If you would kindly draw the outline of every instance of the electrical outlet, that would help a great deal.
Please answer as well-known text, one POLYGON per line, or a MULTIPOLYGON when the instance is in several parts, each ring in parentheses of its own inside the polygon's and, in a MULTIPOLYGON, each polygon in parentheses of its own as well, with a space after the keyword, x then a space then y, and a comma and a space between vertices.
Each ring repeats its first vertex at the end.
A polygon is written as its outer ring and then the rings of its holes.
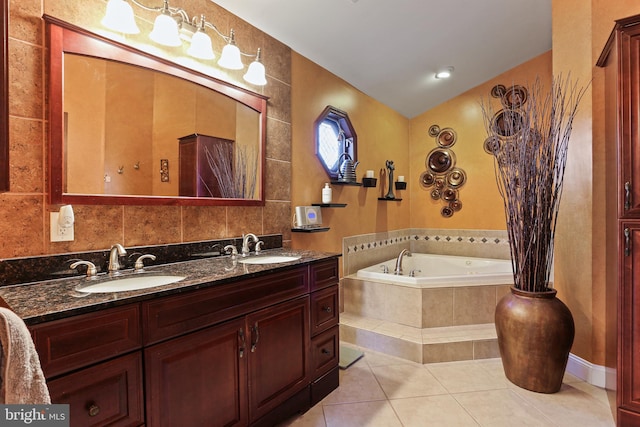
POLYGON ((70 227, 60 227, 58 222, 59 216, 59 212, 50 212, 50 242, 73 241, 74 239, 74 227, 73 223, 70 227))

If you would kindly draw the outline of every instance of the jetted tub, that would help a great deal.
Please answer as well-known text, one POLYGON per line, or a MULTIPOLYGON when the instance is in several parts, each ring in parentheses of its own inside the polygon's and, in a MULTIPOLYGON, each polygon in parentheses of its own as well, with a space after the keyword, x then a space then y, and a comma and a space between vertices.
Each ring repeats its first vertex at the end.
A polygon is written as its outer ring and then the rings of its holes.
POLYGON ((406 286, 420 288, 483 285, 492 284, 513 284, 513 273, 511 260, 428 254, 414 253, 410 257, 405 255, 402 262, 403 272, 402 276, 394 274, 396 258, 359 270, 356 275, 358 279, 384 281, 406 286), (411 271, 414 271, 414 277, 410 276, 411 271), (384 273, 386 267, 389 273, 384 273))

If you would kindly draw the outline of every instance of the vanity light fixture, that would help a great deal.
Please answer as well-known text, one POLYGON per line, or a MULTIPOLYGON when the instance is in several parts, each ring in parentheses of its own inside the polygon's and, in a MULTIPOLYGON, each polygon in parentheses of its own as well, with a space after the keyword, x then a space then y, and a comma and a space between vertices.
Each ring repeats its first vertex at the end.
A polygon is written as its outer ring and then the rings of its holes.
MULTIPOLYGON (((248 83, 261 86, 266 84, 266 73, 260 57, 260 48, 256 55, 242 53, 236 44, 234 30, 230 29, 230 35, 226 36, 220 32, 214 24, 206 21, 204 15, 190 19, 185 9, 169 6, 169 0, 163 0, 163 5, 152 7, 144 5, 137 0, 130 0, 131 3, 145 10, 159 13, 154 22, 154 26, 149 36, 154 42, 166 46, 176 47, 182 45, 181 38, 190 43, 186 54, 199 59, 210 60, 215 58, 210 37, 204 30, 211 29, 227 42, 226 43, 217 65, 228 69, 239 70, 244 68, 241 57, 246 56, 254 59, 243 77, 248 83)), ((126 34, 136 34, 140 32, 136 24, 133 9, 127 0, 108 0, 105 16, 101 22, 106 27, 114 31, 126 34)))
POLYGON ((192 37, 190 46, 187 52, 190 56, 201 59, 208 60, 214 59, 215 55, 213 51, 211 39, 205 31, 205 22, 204 15, 201 15, 200 24, 197 30, 192 37))
POLYGON ((100 23, 106 27, 123 34, 138 34, 140 31, 135 21, 133 9, 132 9, 131 5, 124 0, 110 0, 107 4, 105 16, 100 23))
POLYGON ((440 79, 444 79, 448 78, 452 75, 454 68, 455 67, 449 66, 447 67, 442 69, 435 74, 435 78, 440 79))
POLYGON ((168 0, 164 0, 164 4, 161 12, 155 19, 153 29, 149 36, 154 42, 166 46, 174 47, 182 45, 179 29, 178 22, 173 18, 169 9, 168 0))
POLYGON ((229 38, 227 39, 227 43, 224 47, 220 58, 218 61, 218 65, 228 69, 237 70, 244 68, 244 66, 241 60, 241 53, 239 49, 236 44, 235 39, 234 31, 235 30, 231 29, 229 38))
POLYGON ((261 50, 262 49, 258 48, 255 60, 250 64, 247 71, 243 77, 245 81, 257 85, 261 86, 266 84, 265 72, 265 68, 261 61, 261 50))

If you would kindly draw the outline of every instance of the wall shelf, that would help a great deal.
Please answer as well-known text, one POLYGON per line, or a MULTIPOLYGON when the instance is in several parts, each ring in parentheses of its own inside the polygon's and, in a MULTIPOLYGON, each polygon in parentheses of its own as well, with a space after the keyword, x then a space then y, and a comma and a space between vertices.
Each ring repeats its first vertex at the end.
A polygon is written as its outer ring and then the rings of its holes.
POLYGON ((329 208, 342 208, 347 206, 347 204, 339 203, 327 203, 329 204, 321 203, 313 203, 312 206, 324 207, 329 208))
POLYGON ((313 228, 291 228, 291 232, 311 233, 320 232, 325 232, 330 230, 330 228, 328 227, 315 227, 313 228))
POLYGON ((338 185, 357 186, 362 186, 362 183, 358 182, 352 182, 336 181, 332 181, 334 180, 330 181, 332 185, 338 185))

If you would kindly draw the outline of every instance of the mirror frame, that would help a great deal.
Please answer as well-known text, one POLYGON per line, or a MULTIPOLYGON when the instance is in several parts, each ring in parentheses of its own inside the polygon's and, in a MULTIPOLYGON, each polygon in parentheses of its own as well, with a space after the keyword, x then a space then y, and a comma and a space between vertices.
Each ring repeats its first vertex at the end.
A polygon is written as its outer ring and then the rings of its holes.
POLYGON ((137 49, 91 32, 44 14, 48 29, 49 57, 49 129, 50 133, 49 162, 49 192, 51 204, 95 204, 128 205, 161 205, 198 206, 202 205, 237 206, 264 206, 265 202, 266 110, 268 97, 258 94, 137 49), (64 146, 63 75, 64 53, 72 53, 117 61, 150 69, 181 78, 211 89, 229 97, 251 108, 260 114, 260 126, 259 145, 261 170, 259 175, 260 187, 258 199, 189 197, 181 196, 160 196, 81 194, 63 193, 65 169, 64 160, 64 146))
POLYGON ((5 192, 9 191, 10 182, 9 163, 9 88, 8 51, 9 43, 8 30, 9 2, 3 0, 0 21, 0 30, 3 36, 2 47, 0 50, 0 90, 2 93, 2 97, 0 101, 0 192, 5 192))

